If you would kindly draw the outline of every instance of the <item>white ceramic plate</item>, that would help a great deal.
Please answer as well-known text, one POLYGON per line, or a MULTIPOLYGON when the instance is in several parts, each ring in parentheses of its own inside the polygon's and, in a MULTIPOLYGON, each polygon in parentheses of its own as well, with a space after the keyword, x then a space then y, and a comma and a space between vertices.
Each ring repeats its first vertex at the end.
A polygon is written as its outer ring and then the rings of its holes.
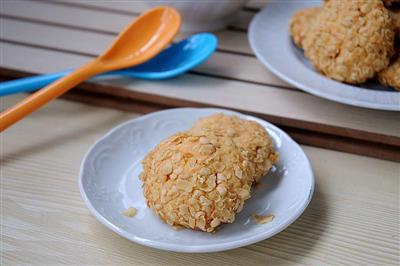
POLYGON ((271 71, 282 79, 298 88, 315 95, 334 101, 355 106, 364 107, 375 109, 400 111, 400 93, 372 82, 364 84, 360 86, 354 86, 338 82, 327 78, 315 71, 305 58, 301 49, 298 49, 293 43, 290 37, 288 29, 291 16, 297 10, 312 6, 321 6, 321 1, 309 1, 272 1, 268 3, 262 11, 257 14, 250 24, 249 33, 249 41, 252 48, 258 59, 271 71))
POLYGON ((303 151, 286 133, 269 123, 257 118, 219 109, 180 108, 157 112, 129 121, 115 128, 94 144, 84 158, 81 167, 79 182, 80 192, 87 206, 93 215, 107 227, 123 237, 143 245, 161 249, 182 252, 210 252, 226 250, 251 244, 268 238, 282 231, 299 217, 307 206, 311 199, 314 187, 314 180, 310 163, 303 151), (188 129, 199 118, 216 112, 223 112, 229 114, 236 114, 243 118, 256 121, 266 128, 274 140, 274 144, 280 155, 280 161, 267 176, 262 179, 263 188, 253 189, 252 198, 247 201, 243 210, 238 214, 234 223, 225 225, 215 234, 211 234, 189 230, 176 231, 162 221, 146 206, 141 186, 138 176, 142 169, 140 162, 146 154, 162 140, 176 132, 188 129), (272 214, 276 216, 272 222, 263 225, 255 224, 249 215, 254 214, 272 214), (131 219, 120 214, 129 207, 135 207, 138 211, 136 216, 131 219))

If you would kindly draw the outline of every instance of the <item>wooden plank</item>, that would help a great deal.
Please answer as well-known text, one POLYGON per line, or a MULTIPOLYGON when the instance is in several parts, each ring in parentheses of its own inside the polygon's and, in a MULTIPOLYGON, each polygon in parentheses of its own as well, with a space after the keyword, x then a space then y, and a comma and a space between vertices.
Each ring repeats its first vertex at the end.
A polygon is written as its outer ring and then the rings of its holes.
POLYGON ((218 49, 221 51, 225 51, 249 56, 254 56, 253 52, 251 49, 247 39, 247 34, 244 32, 240 32, 232 31, 224 30, 226 31, 215 32, 215 35, 218 37, 219 43, 218 49))
MULTIPOLYGON (((112 12, 116 11, 129 14, 130 13, 140 13, 145 11, 151 6, 146 4, 146 0, 136 0, 132 1, 120 0, 115 0, 111 1, 107 0, 98 0, 94 1, 80 0, 67 0, 69 1, 61 0, 34 0, 36 1, 62 4, 72 6, 98 9, 99 11, 103 10, 105 11, 112 12)), ((266 4, 267 4, 267 0, 252 0, 247 2, 244 6, 243 11, 247 11, 240 14, 244 17, 256 13, 253 11, 257 10, 257 11, 261 8, 266 4)), ((245 24, 240 24, 244 28, 248 28, 243 25, 245 24)), ((161 1, 160 4, 164 4, 161 1)), ((244 22, 248 24, 248 21, 244 22)))
POLYGON ((78 67, 91 59, 91 57, 84 55, 64 53, 49 50, 32 48, 3 42, 0 41, 0 45, 4 56, 2 56, 1 67, 4 68, 16 69, 23 71, 34 73, 49 73, 64 70, 73 67, 78 67), (58 63, 54 64, 54 60, 58 63))
MULTIPOLYGON (((98 54, 115 36, 119 29, 112 17, 106 16, 99 21, 99 29, 101 25, 102 30, 98 29, 89 32, 77 30, 76 28, 62 28, 54 27, 55 21, 51 22, 55 15, 59 20, 69 20, 73 17, 79 18, 78 20, 72 19, 84 25, 94 23, 90 18, 97 17, 96 12, 92 11, 81 10, 74 8, 64 7, 55 10, 53 5, 47 3, 23 2, 12 2, 13 4, 6 5, 2 13, 3 17, 1 18, 4 25, 5 33, 2 34, 2 38, 17 41, 25 41, 28 37, 33 43, 60 48, 58 44, 68 44, 72 43, 75 44, 66 48, 69 49, 91 53, 91 47, 80 45, 94 39, 99 39, 100 49, 94 48, 93 54, 98 54), (113 21, 114 25, 105 26, 110 20, 113 21), (82 41, 78 43, 73 40, 78 37, 82 41), (87 41, 84 37, 86 33, 88 37, 87 41), (28 17, 26 10, 30 10, 28 17), (70 38, 72 33, 75 38, 70 38), (48 22, 53 24, 44 24, 48 22), (49 40, 48 38, 55 40, 49 40)), ((253 57, 246 58, 244 55, 236 59, 242 63, 232 62, 236 57, 229 53, 218 54, 218 60, 214 60, 213 64, 220 64, 224 62, 229 62, 229 68, 225 67, 225 69, 231 69, 235 70, 230 77, 235 77, 245 80, 274 85, 292 87, 275 76, 253 57), (245 75, 250 73, 251 77, 245 75), (223 57, 227 57, 224 61, 223 57)), ((231 47, 223 47, 224 51, 233 49, 231 47)), ((124 24, 128 23, 130 19, 124 18, 124 24)), ((229 35, 223 38, 230 38, 229 35)), ((224 36, 224 33, 219 34, 224 36)))
POLYGON ((115 37, 114 36, 106 35, 99 33, 78 31, 73 29, 59 28, 61 29, 52 26, 36 24, 11 19, 1 18, 2 28, 1 38, 7 40, 26 43, 43 46, 74 51, 81 53, 90 54, 94 56, 99 54, 106 49, 115 37))
MULTIPOLYGON (((65 25, 79 26, 83 26, 90 29, 108 31, 114 36, 137 15, 132 15, 116 14, 105 11, 78 8, 72 5, 56 5, 46 1, 5 1, 0 11, 2 15, 5 15, 17 17, 35 19, 39 21, 57 23, 65 23, 65 25), (101 17, 101 19, 96 19, 96 17, 101 17)), ((129 1, 129 3, 135 3, 135 1, 129 1)), ((85 1, 88 3, 93 3, 90 1, 85 1)))
POLYGON ((247 31, 249 25, 255 13, 250 11, 244 10, 240 12, 239 13, 237 20, 235 21, 230 25, 228 27, 229 30, 238 30, 247 31))
MULTIPOLYGON (((2 204, 1 235, 2 251, 0 255, 4 265, 27 264, 52 265, 58 264, 81 265, 264 265, 397 265, 399 256, 399 237, 398 218, 400 214, 398 201, 399 189, 399 164, 350 154, 303 146, 313 165, 317 184, 313 200, 303 215, 293 224, 279 234, 269 239, 250 246, 225 252, 200 254, 182 254, 155 250, 132 243, 106 229, 90 215, 80 197, 76 183, 80 161, 91 144, 115 125, 139 115, 65 101, 57 100, 2 134, 3 151, 2 156, 1 200, 2 204), (62 127, 48 127, 61 123, 62 127)), ((7 106, 19 100, 21 96, 14 96, 4 101, 7 106)))
MULTIPOLYGON (((318 133, 314 131, 303 130, 282 125, 281 128, 299 143, 317 147, 326 148, 333 150, 348 152, 355 154, 367 156, 391 161, 400 162, 400 152, 399 148, 388 145, 379 144, 371 142, 350 139, 333 135, 318 133)), ((187 106, 192 107, 207 107, 207 105, 191 102, 179 102, 165 101, 156 103, 152 102, 133 99, 125 97, 113 96, 108 94, 93 92, 94 90, 89 86, 83 85, 78 87, 78 90, 74 90, 62 97, 64 98, 88 104, 120 110, 124 111, 146 113, 152 112, 168 108, 187 106)), ((238 110, 267 120, 271 121, 270 117, 258 113, 254 113, 238 110)))
MULTIPOLYGON (((146 1, 125 1, 121 0, 113 1, 95 1, 75 0, 71 1, 59 0, 46 0, 47 3, 60 4, 71 7, 71 6, 88 9, 108 12, 115 13, 125 14, 129 15, 141 13, 154 6, 146 4, 146 1)), ((248 25, 254 14, 253 11, 244 10, 239 12, 237 20, 232 23, 230 29, 239 30, 247 30, 248 25)), ((44 2, 42 0, 38 3, 44 2)), ((161 1, 160 4, 164 4, 161 1)))
MULTIPOLYGON (((336 135, 399 146, 400 126, 398 122, 399 114, 395 112, 390 112, 362 109, 330 102, 307 94, 291 90, 278 89, 273 87, 228 80, 224 80, 188 74, 179 78, 161 82, 133 80, 125 78, 117 78, 96 82, 104 86, 94 86, 93 90, 110 94, 122 93, 124 97, 135 97, 146 95, 148 101, 169 101, 173 99, 227 107, 256 113, 269 115, 277 124, 290 126, 336 135)), ((58 52, 2 43, 4 54, 2 66, 6 68, 35 73, 50 72, 80 65, 90 58, 82 56, 63 54, 58 52)))
MULTIPOLYGON (((136 16, 134 15, 116 13, 112 13, 105 11, 78 8, 80 6, 75 6, 68 2, 62 2, 63 6, 47 1, 42 3, 35 1, 4 1, 1 14, 5 14, 20 17, 34 19, 38 21, 56 23, 60 25, 71 26, 89 30, 104 31, 116 34, 136 16), (32 8, 36 12, 26 12, 32 8), (85 11, 88 14, 82 15, 85 11), (113 23, 106 23, 111 20, 113 23)), ((219 49, 225 51, 239 53, 249 55, 253 55, 247 41, 247 36, 244 32, 228 31, 215 32, 219 39, 219 49)))
MULTIPOLYGON (((62 49, 72 52, 77 52, 94 56, 99 54, 107 47, 114 37, 109 35, 96 32, 86 32, 76 31, 75 29, 59 28, 49 25, 37 24, 6 17, 0 17, 4 29, 0 38, 12 41, 32 44, 50 48, 62 49), (74 41, 77 39, 81 40, 78 42, 74 41)), ((196 69, 196 73, 204 74, 256 83, 284 87, 292 88, 294 87, 282 81, 265 68, 256 58, 252 57, 217 52, 213 57, 196 69)))
MULTIPOLYGON (((400 162, 400 151, 399 147, 395 147, 378 143, 352 139, 326 134, 318 133, 314 131, 304 130, 287 126, 281 125, 280 128, 290 135, 293 139, 299 143, 316 147, 362 155, 396 162, 400 162)), ((180 107, 184 106, 195 107, 208 107, 198 103, 177 103, 169 102, 157 103, 132 99, 124 97, 113 96, 106 94, 94 92, 84 84, 79 90, 75 90, 65 95, 63 98, 70 99, 76 101, 101 107, 105 107, 125 111, 147 113, 173 107, 180 107)), ((239 111, 271 121, 270 117, 258 113, 254 113, 238 110, 239 111)))
MULTIPOLYGON (((210 107, 210 105, 184 100, 180 100, 152 95, 142 94, 127 92, 122 89, 114 87, 101 87, 93 84, 85 83, 67 94, 62 98, 70 99, 88 104, 120 110, 134 112, 146 113, 167 108, 176 107, 210 107), (100 94, 98 88, 102 88, 100 94), (109 91, 113 91, 112 95, 109 91)), ((298 122, 293 120, 288 123, 281 123, 280 119, 273 116, 236 109, 238 111, 262 118, 278 125, 284 130, 293 138, 300 143, 318 147, 364 155, 376 158, 400 162, 400 151, 398 147, 369 141, 357 140, 352 138, 340 137, 337 135, 325 134, 312 131, 293 128, 298 122)), ((16 78, 21 76, 20 72, 12 73, 16 78)), ((10 72, 5 74, 10 76, 10 72)), ((216 107, 224 107, 222 106, 213 106, 216 107)))
MULTIPOLYGON (((151 6, 145 3, 147 1, 136 0, 132 1, 120 0, 112 0, 114 1, 104 0, 89 1, 81 0, 67 0, 69 1, 61 0, 45 0, 45 2, 49 2, 60 3, 67 5, 73 5, 82 8, 82 7, 101 8, 108 11, 116 11, 136 13, 141 13, 147 10, 151 6)), ((44 0, 39 0, 42 1, 44 0)))
POLYGON ((191 72, 211 75, 217 77, 222 77, 234 80, 238 80, 248 82, 259 84, 274 86, 275 87, 294 88, 293 86, 283 81, 266 69, 261 63, 261 62, 254 57, 250 57, 241 55, 217 52, 208 60, 191 72))

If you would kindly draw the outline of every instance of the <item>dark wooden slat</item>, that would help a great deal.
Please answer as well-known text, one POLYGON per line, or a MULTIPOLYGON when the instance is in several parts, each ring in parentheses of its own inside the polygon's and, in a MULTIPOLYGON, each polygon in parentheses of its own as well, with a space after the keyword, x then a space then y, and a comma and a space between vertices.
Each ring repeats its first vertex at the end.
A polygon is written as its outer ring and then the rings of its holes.
MULTIPOLYGON (((323 125, 319 125, 323 130, 319 131, 304 129, 298 126, 299 121, 294 120, 290 121, 273 116, 241 110, 233 109, 243 113, 247 113, 267 120, 279 126, 300 143, 308 145, 373 157, 393 161, 400 161, 400 139, 394 137, 393 139, 386 139, 387 144, 374 142, 369 139, 353 139, 354 131, 348 136, 338 136, 332 128, 332 126, 323 125)), ((128 111, 141 112, 145 113, 167 108, 180 107, 221 107, 190 101, 137 92, 133 92, 122 88, 89 83, 84 83, 69 93, 64 96, 70 99, 96 105, 128 111)), ((12 77, 21 77, 28 74, 16 71, 4 70, 0 70, 0 75, 5 79, 12 77)), ((366 132, 358 132, 362 135, 366 132)), ((390 136, 381 136, 383 138, 390 136)))
MULTIPOLYGON (((248 113, 253 115, 262 117, 275 124, 281 126, 287 126, 304 130, 337 136, 351 139, 371 142, 400 147, 400 138, 392 136, 352 129, 306 121, 299 120, 285 117, 285 118, 272 115, 263 114, 244 110, 236 109, 241 112, 248 113)), ((159 95, 150 94, 137 91, 128 90, 124 88, 111 85, 89 83, 85 83, 78 87, 84 91, 101 93, 113 96, 134 100, 138 100, 148 102, 176 107, 188 107, 192 106, 213 107, 217 107, 226 108, 219 106, 206 104, 188 100, 180 99, 159 95)), ((15 78, 34 75, 33 73, 21 72, 22 71, 0 68, 0 76, 7 77, 10 79, 15 78)))
MULTIPOLYGON (((302 144, 312 146, 367 156, 391 161, 400 162, 400 149, 392 146, 373 143, 365 141, 355 140, 341 137, 302 130, 286 126, 281 126, 282 130, 289 134, 294 140, 302 144)), ((156 104, 149 102, 129 99, 107 95, 99 93, 77 90, 65 95, 64 98, 85 103, 103 107, 141 113, 148 113, 160 110, 181 106, 180 104, 177 106, 172 106, 168 103, 164 104, 156 104)), ((190 104, 189 107, 210 107, 210 106, 199 104, 190 104)), ((257 116, 263 118, 263 115, 255 114, 257 116)))
POLYGON ((258 12, 260 9, 256 7, 252 7, 246 6, 242 9, 250 12, 258 12))

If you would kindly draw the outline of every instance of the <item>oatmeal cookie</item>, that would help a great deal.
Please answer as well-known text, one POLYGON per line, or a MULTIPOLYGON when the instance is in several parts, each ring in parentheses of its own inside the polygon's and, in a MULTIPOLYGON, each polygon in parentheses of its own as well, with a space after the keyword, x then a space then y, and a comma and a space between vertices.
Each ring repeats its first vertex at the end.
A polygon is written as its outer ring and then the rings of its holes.
POLYGON ((381 84, 385 86, 390 86, 394 88, 399 91, 400 91, 400 56, 397 57, 397 58, 389 67, 378 73, 378 78, 381 84))
POLYGON ((305 56, 309 59, 316 69, 326 76, 339 81, 356 84, 361 83, 374 76, 376 72, 380 71, 388 66, 391 57, 393 53, 394 34, 392 22, 388 11, 380 0, 355 0, 353 1, 330 1, 326 2, 317 16, 302 44, 305 52, 305 56))
POLYGON ((302 43, 307 33, 308 33, 309 27, 312 22, 321 9, 317 7, 312 7, 314 8, 308 8, 300 10, 296 12, 295 12, 290 21, 289 28, 290 33, 295 44, 300 48, 303 48, 302 43))
MULTIPOLYGON (((232 223, 235 218, 235 214, 241 211, 245 202, 250 196, 251 187, 254 180, 252 165, 249 159, 230 137, 223 132, 209 128, 198 127, 174 135, 163 141, 145 157, 142 163, 144 169, 140 177, 143 182, 143 189, 147 204, 161 219, 172 226, 179 226, 208 232, 212 232, 222 223, 232 223)), ((259 158, 259 160, 271 160, 266 166, 270 166, 277 159, 277 155, 271 150, 267 158, 259 158)), ((270 139, 264 139, 264 143, 269 143, 270 139)), ((266 173, 265 169, 261 172, 266 173)), ((206 122, 207 118, 202 121, 206 122)))
POLYGON ((272 140, 264 128, 259 124, 253 121, 241 119, 235 116, 228 116, 221 114, 216 114, 206 118, 200 119, 194 124, 191 130, 194 134, 199 134, 203 131, 211 130, 217 134, 228 136, 240 151, 242 155, 250 165, 251 174, 256 182, 268 172, 274 162, 277 161, 277 154, 273 150, 272 140))

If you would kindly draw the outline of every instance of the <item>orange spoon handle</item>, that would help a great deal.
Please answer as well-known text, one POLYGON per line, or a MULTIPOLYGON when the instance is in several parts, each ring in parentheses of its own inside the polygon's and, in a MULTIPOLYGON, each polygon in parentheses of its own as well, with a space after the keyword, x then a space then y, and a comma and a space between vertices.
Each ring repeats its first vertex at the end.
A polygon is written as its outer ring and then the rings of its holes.
POLYGON ((79 68, 75 71, 67 76, 47 86, 41 90, 29 96, 14 106, 6 110, 0 114, 0 132, 3 131, 16 122, 38 109, 53 99, 63 94, 81 82, 103 71, 102 64, 98 60, 94 60, 79 68))

